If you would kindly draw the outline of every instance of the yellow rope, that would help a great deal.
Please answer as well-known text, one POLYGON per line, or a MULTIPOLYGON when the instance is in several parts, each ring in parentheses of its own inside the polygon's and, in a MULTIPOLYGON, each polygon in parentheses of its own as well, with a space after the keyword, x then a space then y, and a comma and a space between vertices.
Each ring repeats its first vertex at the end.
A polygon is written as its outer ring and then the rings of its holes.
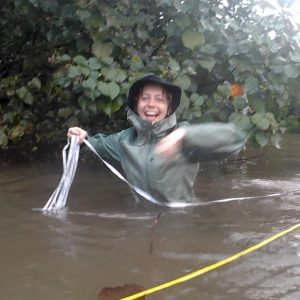
POLYGON ((186 281, 196 277, 213 270, 218 268, 235 260, 266 245, 275 240, 290 232, 300 228, 300 223, 293 226, 266 239, 261 242, 250 247, 227 258, 218 262, 181 277, 176 279, 157 286, 135 294, 121 299, 119 300, 131 300, 136 299, 143 296, 148 295, 186 281))

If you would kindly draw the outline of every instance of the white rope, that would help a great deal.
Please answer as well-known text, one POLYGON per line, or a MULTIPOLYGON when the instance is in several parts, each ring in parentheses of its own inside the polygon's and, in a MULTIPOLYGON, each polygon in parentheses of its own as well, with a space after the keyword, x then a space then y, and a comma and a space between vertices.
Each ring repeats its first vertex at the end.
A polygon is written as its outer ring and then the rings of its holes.
POLYGON ((46 204, 43 208, 43 210, 48 210, 59 209, 64 208, 67 200, 68 194, 76 172, 77 167, 80 148, 79 141, 79 137, 73 135, 72 138, 68 138, 68 143, 63 149, 62 153, 63 161, 63 174, 61 179, 57 187, 54 191, 46 204), (68 154, 67 151, 68 147, 69 149, 68 154))

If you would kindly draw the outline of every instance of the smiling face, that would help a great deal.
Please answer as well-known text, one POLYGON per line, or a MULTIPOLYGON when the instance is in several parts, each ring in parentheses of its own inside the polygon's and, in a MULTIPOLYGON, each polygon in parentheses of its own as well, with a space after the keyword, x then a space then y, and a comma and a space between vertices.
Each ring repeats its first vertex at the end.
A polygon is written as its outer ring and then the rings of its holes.
POLYGON ((136 111, 139 116, 143 119, 153 124, 165 118, 169 111, 169 105, 170 101, 167 94, 166 90, 162 86, 158 85, 154 85, 145 85, 142 89, 137 98, 136 111))

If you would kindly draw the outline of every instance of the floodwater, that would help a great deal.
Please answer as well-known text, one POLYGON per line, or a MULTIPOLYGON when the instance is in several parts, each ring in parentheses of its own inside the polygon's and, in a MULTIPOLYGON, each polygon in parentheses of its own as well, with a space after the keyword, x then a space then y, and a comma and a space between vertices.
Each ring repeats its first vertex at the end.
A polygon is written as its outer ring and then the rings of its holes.
MULTIPOLYGON (((126 185, 96 160, 92 165, 80 164, 68 198, 67 212, 58 215, 44 214, 34 208, 42 208, 61 178, 62 162, 57 161, 50 165, 27 163, 0 167, 0 300, 81 300, 96 299, 100 290, 105 287, 115 287, 133 283, 149 288, 182 276, 226 258, 300 222, 300 135, 285 136, 281 150, 269 147, 258 152, 248 151, 244 154, 246 161, 236 161, 229 164, 205 163, 201 167, 195 188, 203 206, 182 209, 164 208, 146 203, 136 203, 126 185), (217 203, 211 201, 230 198, 234 201, 217 203)), ((244 256, 224 266, 190 280, 150 295, 148 299, 178 300, 219 299, 241 300, 246 299, 300 299, 300 229, 289 233, 258 250, 244 256)))

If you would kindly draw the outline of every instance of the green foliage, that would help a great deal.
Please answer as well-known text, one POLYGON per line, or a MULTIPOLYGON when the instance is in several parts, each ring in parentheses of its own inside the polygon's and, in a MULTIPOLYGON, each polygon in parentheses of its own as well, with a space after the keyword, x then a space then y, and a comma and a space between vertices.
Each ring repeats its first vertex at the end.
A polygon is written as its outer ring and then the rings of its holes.
MULTIPOLYGON (((121 108, 131 83, 140 76, 152 72, 174 81, 182 87, 183 95, 178 116, 194 122, 220 121, 233 122, 251 134, 254 142, 263 147, 269 143, 279 147, 281 134, 287 129, 294 132, 299 131, 300 57, 299 25, 295 24, 287 10, 275 11, 268 1, 243 1, 231 0, 226 4, 220 0, 162 0, 145 1, 129 0, 112 1, 100 0, 55 1, 49 0, 4 0, 0 12, 0 45, 0 146, 5 147, 15 144, 23 147, 30 142, 30 149, 35 149, 40 142, 56 143, 65 138, 65 132, 69 126, 78 125, 88 129, 104 124, 121 108), (230 87, 234 82, 244 86, 245 95, 232 96, 230 87), (259 14, 257 8, 267 8, 271 11, 267 17, 259 14)), ((284 5, 278 0, 278 5, 284 5)))

